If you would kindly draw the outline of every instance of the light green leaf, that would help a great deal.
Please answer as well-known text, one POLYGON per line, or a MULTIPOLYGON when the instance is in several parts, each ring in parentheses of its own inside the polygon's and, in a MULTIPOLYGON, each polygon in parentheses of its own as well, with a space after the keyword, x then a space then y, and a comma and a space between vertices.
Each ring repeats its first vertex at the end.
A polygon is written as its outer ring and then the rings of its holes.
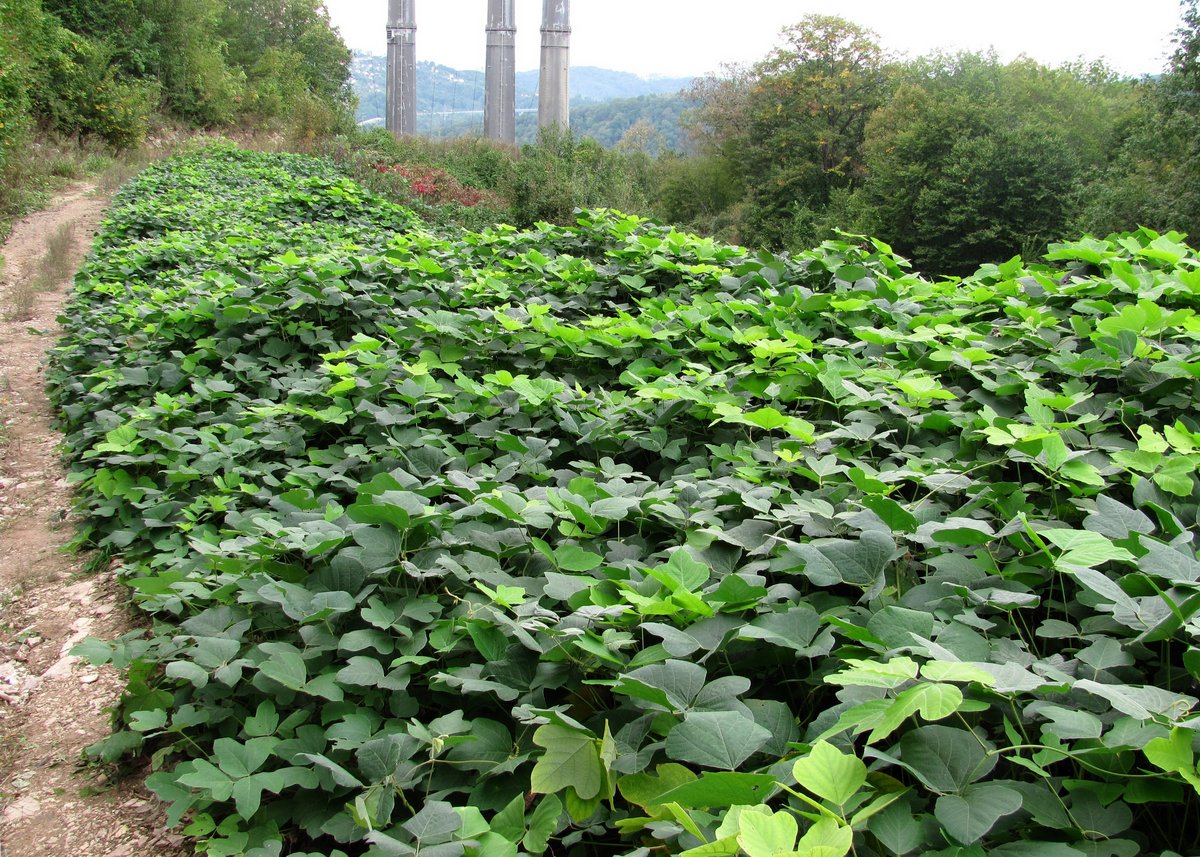
POLYGON ((751 857, 773 857, 790 853, 794 849, 798 833, 798 823, 793 815, 786 811, 779 811, 771 814, 743 813, 739 819, 738 845, 751 857))
POLYGON ((797 760, 793 766, 793 775, 801 786, 814 794, 839 806, 846 804, 865 782, 867 770, 865 764, 856 756, 843 753, 827 742, 820 741, 812 747, 809 754, 797 760))
POLYGON ((1040 532, 1041 536, 1064 551, 1055 562, 1059 566, 1093 568, 1109 560, 1132 561, 1136 558, 1127 550, 1116 546, 1107 538, 1099 533, 1086 530, 1056 529, 1048 529, 1040 532))
POLYGON ((843 857, 850 851, 853 844, 853 831, 848 827, 843 826, 834 819, 824 817, 817 821, 799 840, 794 857, 843 857))
POLYGON ((564 545, 554 550, 555 561, 562 570, 566 571, 581 572, 590 571, 600 566, 603 562, 603 558, 597 554, 587 551, 576 545, 564 545))

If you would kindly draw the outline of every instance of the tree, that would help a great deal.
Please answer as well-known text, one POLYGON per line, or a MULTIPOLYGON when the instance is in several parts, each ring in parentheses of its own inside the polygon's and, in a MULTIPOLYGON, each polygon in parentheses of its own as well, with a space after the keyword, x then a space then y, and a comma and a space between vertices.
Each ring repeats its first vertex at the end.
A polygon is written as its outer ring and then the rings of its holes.
POLYGON ((224 124, 233 120, 239 111, 244 89, 245 73, 227 61, 225 41, 217 35, 224 7, 222 0, 138 0, 141 13, 155 26, 155 41, 159 48, 159 61, 153 72, 162 85, 163 105, 167 112, 194 123, 210 125, 224 124))
POLYGON ((1175 38, 1176 48, 1166 74, 1158 81, 1148 80, 1139 85, 1140 101, 1136 110, 1122 126, 1121 142, 1103 171, 1086 186, 1076 225, 1079 230, 1100 233, 1126 231, 1142 224, 1158 231, 1179 230, 1200 238, 1200 7, 1197 0, 1183 0, 1181 22, 1175 38))
POLYGON ((1183 0, 1180 26, 1175 35, 1174 42, 1176 48, 1171 61, 1170 72, 1165 82, 1169 91, 1173 93, 1179 101, 1184 102, 1194 112, 1200 102, 1200 3, 1196 0, 1183 0))
POLYGON ((287 113, 301 98, 312 97, 336 109, 349 110, 354 102, 349 84, 351 53, 332 25, 322 0, 226 0, 220 27, 232 63, 246 70, 248 77, 249 109, 267 118, 287 113))
POLYGON ((1026 59, 1004 65, 993 55, 962 54, 924 58, 906 66, 891 100, 870 119, 863 148, 870 174, 865 186, 871 230, 932 272, 961 274, 971 271, 982 260, 1038 252, 1047 240, 1065 236, 1073 209, 1076 188, 1086 170, 1099 168, 1112 144, 1118 118, 1130 109, 1129 87, 1101 69, 1089 67, 1050 69, 1026 59))
POLYGON ((865 175, 861 147, 868 118, 889 94, 891 73, 889 60, 871 31, 835 16, 811 15, 783 30, 783 44, 751 69, 728 69, 726 77, 704 79, 691 93, 699 103, 694 120, 704 152, 727 161, 747 189, 745 240, 779 247, 794 234, 791 219, 796 208, 824 207, 835 188, 854 187, 865 175))

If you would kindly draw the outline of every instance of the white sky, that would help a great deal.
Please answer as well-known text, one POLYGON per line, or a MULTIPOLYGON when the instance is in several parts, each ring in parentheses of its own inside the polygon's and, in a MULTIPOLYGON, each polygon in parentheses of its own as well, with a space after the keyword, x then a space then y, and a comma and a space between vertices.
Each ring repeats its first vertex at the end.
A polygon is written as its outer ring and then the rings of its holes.
MULTIPOLYGON (((779 30, 810 13, 835 14, 877 31, 885 49, 913 57, 936 49, 995 50, 1006 61, 1023 53, 1051 66, 1079 58, 1104 58, 1118 71, 1132 75, 1160 72, 1172 50, 1170 40, 1179 23, 1179 0, 863 0, 574 0, 572 7, 572 64, 603 67, 646 75, 688 76, 717 71, 724 62, 756 62, 778 44, 779 30)), ((416 0, 418 58, 464 69, 483 69, 486 0, 416 0)), ((352 49, 385 54, 387 0, 324 0, 332 18, 352 49)), ((518 70, 537 69, 542 4, 539 0, 516 0, 518 70)))

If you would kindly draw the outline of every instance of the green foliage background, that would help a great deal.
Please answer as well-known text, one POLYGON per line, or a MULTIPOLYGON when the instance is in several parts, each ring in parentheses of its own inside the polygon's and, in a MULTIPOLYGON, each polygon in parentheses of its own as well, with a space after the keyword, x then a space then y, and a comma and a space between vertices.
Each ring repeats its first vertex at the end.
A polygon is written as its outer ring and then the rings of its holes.
POLYGON ((350 56, 319 0, 42 0, 2 0, 0 8, 0 221, 19 211, 28 178, 15 155, 28 147, 35 129, 43 134, 94 139, 120 150, 137 148, 153 124, 182 123, 195 127, 229 126, 285 128, 295 142, 308 142, 349 126, 354 100, 348 84, 350 56))

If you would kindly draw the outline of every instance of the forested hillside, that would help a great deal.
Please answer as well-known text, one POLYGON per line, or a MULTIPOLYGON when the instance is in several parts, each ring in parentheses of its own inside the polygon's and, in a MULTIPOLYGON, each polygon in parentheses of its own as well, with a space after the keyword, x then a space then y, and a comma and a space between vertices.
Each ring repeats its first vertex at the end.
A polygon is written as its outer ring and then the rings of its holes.
MULTIPOLYGON (((685 114, 693 105, 683 93, 640 96, 572 104, 570 129, 577 138, 593 140, 605 147, 619 146, 656 155, 662 153, 683 151, 688 145, 684 121, 685 114)), ((418 125, 424 135, 437 139, 449 139, 462 136, 478 136, 482 131, 482 113, 475 112, 465 115, 459 114, 418 116, 418 125)), ((536 107, 517 113, 516 140, 519 145, 535 144, 538 139, 536 107)))

